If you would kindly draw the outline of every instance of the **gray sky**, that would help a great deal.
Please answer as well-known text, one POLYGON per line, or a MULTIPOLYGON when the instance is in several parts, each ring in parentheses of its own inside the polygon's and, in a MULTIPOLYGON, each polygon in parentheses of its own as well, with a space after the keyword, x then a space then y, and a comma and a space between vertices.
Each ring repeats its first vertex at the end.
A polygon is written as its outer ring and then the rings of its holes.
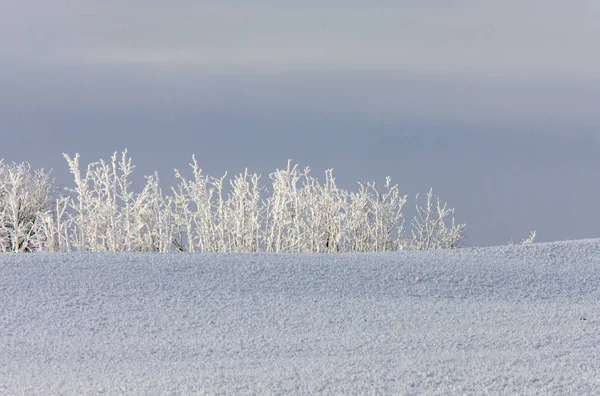
POLYGON ((600 167, 600 56, 596 41, 600 34, 600 4, 596 1, 523 0, 517 1, 274 1, 81 1, 0 0, 0 117, 2 121, 0 158, 10 161, 29 161, 36 167, 52 168, 59 183, 69 183, 69 174, 61 154, 80 152, 88 161, 109 157, 113 151, 128 148, 141 175, 159 171, 163 179, 170 182, 173 168, 184 168, 194 152, 208 173, 237 172, 245 168, 265 174, 293 159, 319 173, 333 166, 342 187, 353 188, 356 181, 383 180, 387 174, 410 196, 432 187, 457 210, 457 219, 467 223, 470 245, 505 244, 511 236, 517 241, 536 228, 541 241, 600 236, 597 174, 600 167))

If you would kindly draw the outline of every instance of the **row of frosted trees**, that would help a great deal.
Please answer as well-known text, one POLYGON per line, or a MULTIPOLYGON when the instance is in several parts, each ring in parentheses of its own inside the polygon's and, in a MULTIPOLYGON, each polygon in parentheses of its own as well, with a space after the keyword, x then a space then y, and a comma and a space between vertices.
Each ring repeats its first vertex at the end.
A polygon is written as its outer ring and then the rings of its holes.
POLYGON ((337 187, 332 170, 327 171, 322 182, 311 175, 309 168, 301 169, 288 163, 287 168, 270 173, 270 188, 261 185, 261 176, 245 172, 227 180, 227 174, 220 178, 204 175, 195 158, 191 164, 191 178, 175 170, 178 185, 166 195, 161 188, 157 175, 147 177, 145 186, 141 192, 132 192, 131 177, 134 167, 125 150, 121 155, 114 154, 109 161, 94 162, 82 171, 79 155, 65 156, 74 180, 74 186, 63 194, 58 193, 48 173, 31 169, 28 163, 7 165, 0 161, 0 250, 6 252, 40 251, 45 252, 90 251, 128 252, 132 251, 239 252, 285 252, 312 253, 397 251, 406 249, 425 250, 456 248, 461 244, 465 225, 453 222, 453 210, 429 192, 421 205, 417 196, 416 214, 407 233, 404 228, 403 208, 408 200, 388 178, 380 190, 374 183, 359 183, 357 191, 351 192, 337 187))

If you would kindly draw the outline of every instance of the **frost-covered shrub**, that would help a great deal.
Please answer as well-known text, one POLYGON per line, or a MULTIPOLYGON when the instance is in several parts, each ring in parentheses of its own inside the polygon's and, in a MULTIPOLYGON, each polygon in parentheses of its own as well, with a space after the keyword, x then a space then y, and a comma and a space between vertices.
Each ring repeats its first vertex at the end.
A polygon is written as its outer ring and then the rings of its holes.
POLYGON ((26 162, 18 164, 6 164, 0 160, 0 251, 7 252, 29 252, 43 249, 47 245, 42 231, 43 219, 53 216, 51 210, 54 187, 50 175, 43 170, 32 170, 30 164, 26 162))
POLYGON ((346 231, 345 235, 346 239, 347 250, 361 252, 378 252, 402 250, 403 246, 403 229, 404 221, 402 210, 406 202, 406 195, 399 195, 398 185, 392 185, 389 176, 385 184, 385 188, 382 192, 376 189, 375 183, 359 183, 359 189, 357 193, 350 192, 348 204, 346 210, 347 214, 346 231))
POLYGON ((108 163, 103 160, 89 164, 85 173, 80 170, 79 154, 72 158, 65 154, 76 186, 70 190, 69 210, 65 213, 70 229, 68 244, 78 251, 109 251, 113 252, 136 251, 158 251, 165 252, 171 249, 175 228, 171 211, 172 201, 164 196, 159 186, 158 176, 148 177, 146 186, 141 193, 136 193, 131 190, 130 176, 134 168, 125 150, 119 158, 116 152, 108 163))
POLYGON ((420 250, 450 249, 459 247, 462 240, 465 224, 456 224, 454 217, 451 218, 449 224, 447 224, 447 218, 454 213, 454 208, 449 208, 446 203, 441 204, 439 197, 435 197, 431 188, 426 197, 425 206, 420 206, 418 202, 418 194, 416 198, 417 203, 416 208, 417 213, 412 222, 412 238, 409 247, 413 249, 420 250))
POLYGON ((270 252, 300 252, 321 253, 341 251, 347 206, 347 192, 337 188, 332 170, 326 171, 325 184, 320 184, 318 180, 310 175, 310 167, 298 172, 298 166, 293 166, 288 162, 287 169, 278 170, 270 175, 272 182, 272 194, 266 201, 265 251, 270 252))
POLYGON ((535 243, 535 242, 537 235, 537 231, 533 230, 534 231, 531 231, 528 237, 523 239, 521 242, 521 244, 526 245, 535 243))
POLYGON ((191 165, 193 178, 188 180, 176 169, 175 174, 179 182, 177 188, 172 188, 173 196, 173 208, 172 215, 177 226, 177 249, 192 252, 202 251, 207 252, 256 252, 261 250, 261 234, 262 208, 259 183, 260 176, 256 174, 251 175, 246 171, 229 181, 229 192, 225 191, 227 187, 225 182, 227 174, 217 178, 203 175, 194 156, 191 165))
POLYGON ((119 155, 115 152, 109 161, 102 160, 90 164, 82 171, 79 156, 64 155, 74 179, 74 184, 67 194, 53 199, 51 181, 43 171, 33 172, 25 165, 2 168, 0 196, 3 224, 0 230, 3 251, 109 251, 114 252, 139 251, 325 253, 346 252, 381 252, 408 249, 426 250, 456 248, 461 242, 464 226, 446 218, 454 212, 429 192, 424 206, 418 205, 410 236, 405 234, 403 208, 408 200, 387 177, 383 188, 376 188, 375 183, 359 183, 357 192, 342 189, 337 186, 332 170, 326 170, 324 182, 311 175, 309 167, 301 170, 290 162, 285 169, 278 169, 269 175, 271 186, 261 186, 261 176, 247 171, 228 179, 226 174, 219 178, 204 175, 195 157, 192 158, 190 179, 175 169, 178 184, 170 189, 171 195, 163 194, 157 174, 146 178, 146 185, 140 193, 132 191, 130 179, 135 167, 125 151, 119 155))

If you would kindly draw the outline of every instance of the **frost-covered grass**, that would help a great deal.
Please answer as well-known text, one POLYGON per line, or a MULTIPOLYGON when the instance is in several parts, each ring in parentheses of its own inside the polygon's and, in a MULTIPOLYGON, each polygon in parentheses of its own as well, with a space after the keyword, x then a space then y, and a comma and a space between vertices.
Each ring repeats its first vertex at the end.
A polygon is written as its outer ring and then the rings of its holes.
POLYGON ((597 394, 600 389, 600 239, 546 244, 447 251, 325 255, 225 254, 20 254, 0 255, 0 394, 50 395, 54 394, 378 394, 597 394))

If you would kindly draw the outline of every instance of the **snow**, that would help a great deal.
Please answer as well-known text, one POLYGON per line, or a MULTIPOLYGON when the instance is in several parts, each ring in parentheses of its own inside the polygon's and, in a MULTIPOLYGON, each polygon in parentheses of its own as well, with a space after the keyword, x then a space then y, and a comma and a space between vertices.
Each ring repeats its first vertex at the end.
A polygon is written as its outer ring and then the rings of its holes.
POLYGON ((249 254, 0 254, 0 395, 169 394, 596 394, 600 391, 600 239, 570 242, 432 252, 403 252, 384 254, 299 255, 249 254))

